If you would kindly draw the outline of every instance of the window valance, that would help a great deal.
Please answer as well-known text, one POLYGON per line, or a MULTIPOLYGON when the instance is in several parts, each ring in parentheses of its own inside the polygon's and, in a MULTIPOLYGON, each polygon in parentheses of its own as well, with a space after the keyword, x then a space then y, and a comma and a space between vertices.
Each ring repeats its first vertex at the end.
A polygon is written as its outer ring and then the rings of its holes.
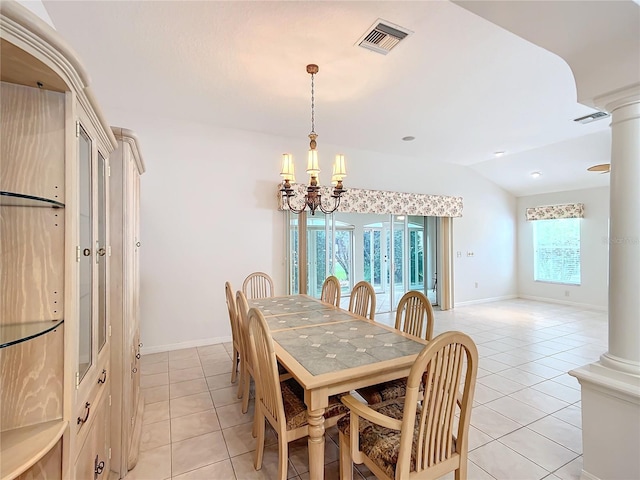
MULTIPOLYGON (((352 188, 348 188, 342 197, 338 212, 353 213, 366 213, 427 216, 446 217, 462 217, 463 203, 462 197, 382 191, 352 188)), ((289 200, 294 208, 303 208, 307 184, 293 184, 295 195, 289 200)), ((323 202, 331 203, 331 189, 327 187, 321 187, 323 202)), ((279 210, 287 209, 286 200, 279 191, 282 185, 278 184, 278 194, 279 210)))
POLYGON ((528 221, 575 218, 584 218, 584 203, 576 203, 574 204, 551 205, 534 207, 526 209, 526 220, 528 221))

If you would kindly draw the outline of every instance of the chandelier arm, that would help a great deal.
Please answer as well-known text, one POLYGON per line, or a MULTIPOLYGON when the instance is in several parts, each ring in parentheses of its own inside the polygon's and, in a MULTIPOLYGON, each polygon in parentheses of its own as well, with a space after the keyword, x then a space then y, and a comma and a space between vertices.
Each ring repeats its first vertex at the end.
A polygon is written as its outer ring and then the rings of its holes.
POLYGON ((333 208, 331 209, 326 209, 323 207, 321 201, 319 207, 321 211, 325 214, 330 214, 336 211, 340 203, 340 197, 331 197, 333 198, 337 198, 337 199, 333 208))
POLYGON ((292 206, 290 202, 290 197, 288 194, 286 197, 287 201, 287 205, 290 210, 296 214, 298 214, 302 213, 305 209, 307 205, 305 204, 301 209, 297 209, 292 206))

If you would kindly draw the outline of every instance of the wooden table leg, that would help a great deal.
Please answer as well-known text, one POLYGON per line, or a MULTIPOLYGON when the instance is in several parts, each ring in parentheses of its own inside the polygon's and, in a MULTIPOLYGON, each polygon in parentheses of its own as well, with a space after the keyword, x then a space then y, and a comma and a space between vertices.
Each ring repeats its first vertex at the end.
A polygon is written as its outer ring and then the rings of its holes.
POLYGON ((309 435, 308 439, 309 461, 310 480, 322 480, 324 477, 324 455, 325 446, 324 409, 317 409, 319 410, 308 411, 309 435))

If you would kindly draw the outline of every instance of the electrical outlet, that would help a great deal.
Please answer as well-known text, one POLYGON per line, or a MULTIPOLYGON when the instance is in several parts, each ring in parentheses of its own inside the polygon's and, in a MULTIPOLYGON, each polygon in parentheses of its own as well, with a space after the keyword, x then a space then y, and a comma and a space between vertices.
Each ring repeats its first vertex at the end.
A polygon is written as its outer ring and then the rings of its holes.
POLYGON ((462 253, 461 251, 457 251, 456 257, 457 256, 458 258, 462 257, 462 253))

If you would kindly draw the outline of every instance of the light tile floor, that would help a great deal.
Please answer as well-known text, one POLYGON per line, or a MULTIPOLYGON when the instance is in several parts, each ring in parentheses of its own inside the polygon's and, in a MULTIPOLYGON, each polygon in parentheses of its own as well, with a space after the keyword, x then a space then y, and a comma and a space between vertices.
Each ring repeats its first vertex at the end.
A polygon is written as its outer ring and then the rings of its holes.
MULTIPOLYGON (((579 479, 582 466, 581 416, 579 383, 566 371, 598 359, 607 349, 607 312, 517 299, 455 308, 447 312, 436 311, 435 334, 448 330, 460 330, 472 336, 477 343, 480 355, 478 379, 472 416, 469 449, 469 479, 523 480, 534 479, 579 479)), ((251 437, 252 400, 248 414, 242 415, 236 385, 230 385, 231 362, 228 343, 143 356, 141 385, 145 400, 140 458, 137 467, 127 475, 126 480, 216 480, 273 479, 277 473, 277 443, 274 431, 269 431, 262 471, 255 471, 252 464, 256 441, 251 437)), ((289 444, 289 479, 309 479, 306 438, 289 444)), ((336 427, 328 431, 325 478, 338 479, 338 454, 336 427)), ((358 465, 354 479, 374 478, 366 468, 358 465)), ((392 324, 394 314, 378 315, 377 321, 392 324)))

